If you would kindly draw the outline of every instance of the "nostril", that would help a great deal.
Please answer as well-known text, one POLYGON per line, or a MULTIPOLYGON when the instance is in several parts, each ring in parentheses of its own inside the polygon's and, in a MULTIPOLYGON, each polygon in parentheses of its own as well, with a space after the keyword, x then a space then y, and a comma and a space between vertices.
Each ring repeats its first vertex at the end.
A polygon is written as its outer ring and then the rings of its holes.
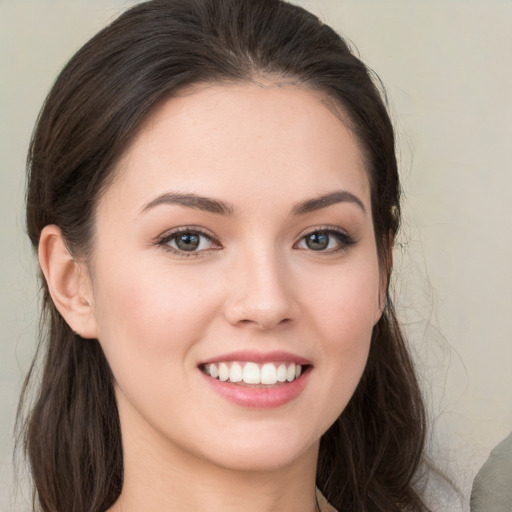
POLYGON ((293 322, 294 321, 290 318, 285 318, 278 322, 276 326, 280 326, 284 327, 292 324, 293 322))

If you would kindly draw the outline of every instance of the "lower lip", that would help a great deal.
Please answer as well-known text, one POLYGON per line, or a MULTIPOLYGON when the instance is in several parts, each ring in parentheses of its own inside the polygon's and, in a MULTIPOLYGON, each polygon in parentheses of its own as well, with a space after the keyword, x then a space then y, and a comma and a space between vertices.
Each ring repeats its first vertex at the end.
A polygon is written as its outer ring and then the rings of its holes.
POLYGON ((213 378, 201 372, 201 374, 214 391, 229 401, 241 406, 251 408, 275 408, 284 405, 297 397, 303 391, 312 368, 308 368, 300 377, 291 382, 284 383, 270 387, 258 387, 244 386, 226 381, 224 382, 213 378))

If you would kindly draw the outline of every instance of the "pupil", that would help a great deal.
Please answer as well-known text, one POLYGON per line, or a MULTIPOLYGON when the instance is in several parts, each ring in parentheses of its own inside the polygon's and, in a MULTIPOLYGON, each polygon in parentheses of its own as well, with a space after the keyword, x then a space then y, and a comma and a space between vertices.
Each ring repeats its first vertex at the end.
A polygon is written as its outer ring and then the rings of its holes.
POLYGON ((199 242, 199 236, 194 234, 182 234, 177 238, 176 243, 179 249, 186 251, 192 251, 198 248, 199 242))
POLYGON ((327 248, 329 243, 329 237, 327 233, 323 232, 318 232, 312 234, 308 236, 306 240, 306 244, 309 249, 316 250, 322 250, 327 248))

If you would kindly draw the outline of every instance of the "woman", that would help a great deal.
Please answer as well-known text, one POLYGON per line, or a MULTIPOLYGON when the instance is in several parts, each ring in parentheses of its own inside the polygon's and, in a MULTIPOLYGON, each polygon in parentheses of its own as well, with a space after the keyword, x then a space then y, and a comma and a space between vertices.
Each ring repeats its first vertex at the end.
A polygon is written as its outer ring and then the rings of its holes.
POLYGON ((392 263, 391 252, 400 217, 399 190, 392 125, 370 73, 333 30, 299 7, 276 0, 152 0, 132 8, 87 43, 61 72, 41 112, 30 149, 27 206, 28 233, 38 253, 43 276, 45 331, 41 342, 45 360, 39 396, 26 423, 26 448, 32 468, 37 506, 44 511, 229 510, 358 511, 425 510, 412 485, 423 454, 424 414, 417 382, 387 293, 392 263))

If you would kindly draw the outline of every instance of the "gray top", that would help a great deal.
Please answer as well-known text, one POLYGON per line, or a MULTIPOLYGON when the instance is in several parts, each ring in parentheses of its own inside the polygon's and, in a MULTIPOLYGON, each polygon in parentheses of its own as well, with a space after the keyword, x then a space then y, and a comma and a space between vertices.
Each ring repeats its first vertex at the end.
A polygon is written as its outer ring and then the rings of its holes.
POLYGON ((491 454, 478 473, 474 481, 471 496, 471 512, 512 512, 512 432, 508 437, 492 450, 491 454))

